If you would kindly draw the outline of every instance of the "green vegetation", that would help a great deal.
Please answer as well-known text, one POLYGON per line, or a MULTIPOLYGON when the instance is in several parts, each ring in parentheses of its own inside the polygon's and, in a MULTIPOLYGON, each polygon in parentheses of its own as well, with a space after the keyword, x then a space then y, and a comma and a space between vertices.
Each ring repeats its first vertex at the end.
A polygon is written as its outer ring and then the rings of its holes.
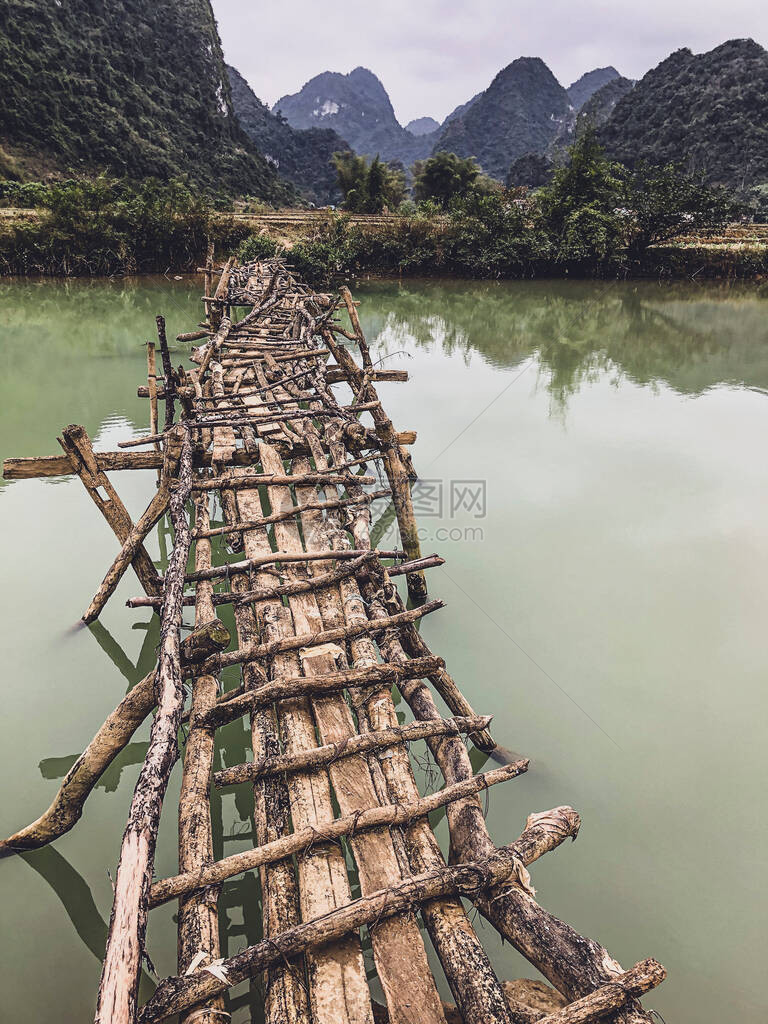
POLYGON ((376 156, 369 164, 366 158, 348 151, 333 154, 333 159, 337 174, 339 187, 344 198, 343 207, 350 212, 375 214, 380 213, 385 209, 394 210, 404 201, 406 193, 405 177, 403 171, 383 162, 376 156))
MULTIPOLYGON (((299 240, 290 250, 290 262, 312 282, 359 272, 440 274, 488 278, 579 275, 596 276, 685 272, 700 253, 674 246, 665 251, 655 247, 682 234, 705 237, 733 220, 740 209, 727 190, 709 187, 672 166, 652 169, 640 164, 633 172, 606 157, 593 129, 587 129, 571 149, 568 163, 554 173, 551 184, 531 193, 523 189, 487 188, 474 163, 445 154, 423 164, 416 181, 433 180, 429 199, 400 206, 401 216, 386 224, 362 225, 341 214, 316 227, 312 237, 299 240), (450 171, 459 168, 467 172, 464 182, 450 171), (424 174, 430 162, 435 175, 424 174)), ((352 211, 358 209, 358 197, 365 197, 370 169, 365 160, 347 153, 337 166, 352 211)), ((247 240, 240 251, 241 258, 252 258, 275 244, 261 238, 247 240)), ((765 270, 765 256, 761 252, 743 264, 748 273, 765 270)))
POLYGON ((48 185, 0 182, 0 204, 12 205, 21 199, 42 209, 37 219, 0 225, 0 274, 40 273, 74 275, 92 274, 105 275, 156 271, 193 269, 206 254, 209 242, 229 249, 241 240, 247 229, 216 213, 208 200, 181 181, 160 182, 155 178, 136 183, 101 176, 95 179, 74 179, 48 185))
POLYGON ((456 197, 465 196, 476 183, 480 174, 480 167, 472 157, 462 159, 455 154, 441 151, 426 160, 417 162, 413 167, 414 181, 413 192, 416 200, 433 200, 444 208, 448 208, 456 197))
POLYGON ((243 77, 233 67, 227 66, 234 110, 243 129, 259 151, 269 161, 274 161, 280 175, 295 184, 307 200, 320 205, 337 202, 339 193, 336 174, 332 159, 333 153, 349 149, 348 144, 332 129, 318 127, 296 130, 280 114, 273 114, 267 106, 259 100, 243 77))
POLYGON ((225 190, 233 194, 249 193, 275 201, 290 201, 294 193, 249 141, 233 115, 231 93, 216 26, 209 0, 158 0, 151 4, 138 4, 130 0, 67 0, 61 3, 20 0, 4 0, 0 28, 0 170, 6 177, 35 178, 54 175, 107 173, 138 180, 153 176, 165 180, 186 176, 199 187, 225 190))
POLYGON ((609 154, 631 168, 641 161, 661 165, 674 161, 682 163, 689 173, 701 173, 709 183, 722 183, 742 193, 753 186, 768 183, 768 124, 765 113, 768 102, 768 52, 752 39, 734 39, 706 53, 694 54, 688 49, 678 50, 645 75, 617 104, 599 132, 609 154))

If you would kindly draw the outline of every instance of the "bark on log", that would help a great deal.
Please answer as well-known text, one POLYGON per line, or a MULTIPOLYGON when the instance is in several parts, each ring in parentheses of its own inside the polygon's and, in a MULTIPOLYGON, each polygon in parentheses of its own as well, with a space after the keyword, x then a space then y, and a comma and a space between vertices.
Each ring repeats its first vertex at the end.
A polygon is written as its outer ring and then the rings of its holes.
POLYGON ((204 670, 213 673, 232 665, 241 664, 247 661, 268 658, 276 654, 350 639, 365 633, 372 634, 397 627, 416 620, 443 607, 445 603, 440 600, 433 600, 424 605, 374 621, 317 632, 288 636, 266 643, 256 644, 246 648, 212 656, 203 666, 204 670))
POLYGON ((309 849, 314 845, 336 841, 345 836, 353 836, 366 831, 407 824, 416 818, 424 817, 449 803, 486 790, 495 785, 517 777, 527 771, 528 761, 519 761, 478 775, 462 783, 448 787, 412 803, 378 806, 353 812, 329 821, 299 828, 291 834, 255 849, 236 854, 196 870, 161 880, 152 886, 148 904, 152 908, 209 885, 215 884, 248 870, 272 863, 309 849))
POLYGON ((297 675, 277 678, 254 689, 242 687, 228 691, 220 697, 215 708, 208 713, 211 724, 223 725, 251 711, 278 701, 307 695, 336 692, 351 685, 368 685, 378 682, 390 685, 399 679, 401 673, 411 673, 420 677, 426 675, 439 659, 413 659, 408 665, 379 664, 351 670, 341 670, 309 677, 297 675))
MULTIPOLYGON (((216 703, 219 681, 212 675, 195 675, 192 684, 191 719, 184 751, 178 825, 180 872, 200 870, 214 861, 210 800, 210 782, 215 746, 215 729, 206 723, 205 716, 216 703)), ((219 886, 210 886, 180 900, 178 920, 178 973, 184 974, 201 951, 208 955, 204 963, 212 963, 220 958, 220 947, 218 911, 219 886)), ((195 621, 198 628, 215 618, 211 583, 201 583, 196 590, 195 621)), ((219 1024, 226 1005, 222 995, 211 998, 194 1016, 201 1024, 219 1024)), ((195 547, 195 567, 203 570, 211 566, 211 544, 201 540, 195 547)), ((209 523, 208 495, 200 495, 195 503, 195 526, 205 526, 209 523)), ((179 1024, 185 1024, 190 1015, 181 1015, 179 1024)))
POLYGON ((133 1024, 136 1014, 137 995, 146 928, 147 900, 151 879, 161 808, 171 770, 178 755, 177 733, 181 718, 183 698, 179 632, 182 610, 183 578, 191 542, 191 532, 185 516, 185 503, 191 491, 192 449, 188 431, 180 426, 181 450, 178 475, 170 503, 170 512, 175 532, 175 542, 164 584, 164 603, 161 622, 161 637, 156 684, 158 708, 152 727, 147 754, 134 792, 117 871, 107 944, 99 988, 95 1018, 96 1024, 133 1024))
POLYGON ((149 505, 123 542, 123 546, 107 572, 97 592, 82 617, 84 624, 90 624, 98 617, 148 535, 168 508, 171 495, 171 475, 179 458, 180 443, 171 433, 167 436, 160 487, 151 500, 149 505))
MULTIPOLYGON (((121 543, 125 542, 134 528, 131 517, 105 473, 98 455, 94 453, 90 439, 81 425, 70 425, 63 431, 59 441, 64 451, 68 468, 65 472, 76 472, 87 491, 121 543)), ((132 563, 138 579, 147 594, 156 595, 161 592, 161 584, 152 560, 141 543, 134 553, 132 563)))
POLYGON ((223 769, 214 774, 214 784, 220 788, 242 784, 265 776, 324 766, 343 758, 366 752, 384 750, 397 744, 414 742, 430 736, 465 734, 475 729, 487 727, 491 720, 491 716, 476 716, 472 718, 453 718, 438 722, 412 723, 369 732, 293 755, 280 755, 223 769))
POLYGON ((165 979, 139 1013, 139 1024, 151 1024, 197 1004, 215 993, 222 992, 271 964, 328 943, 364 926, 446 895, 460 895, 474 902, 485 892, 503 884, 507 887, 518 887, 521 870, 548 851, 556 848, 570 834, 565 822, 570 819, 574 828, 578 826, 578 815, 570 808, 558 808, 536 818, 561 818, 564 826, 552 829, 535 824, 526 830, 515 843, 494 851, 491 856, 481 861, 440 868, 405 880, 398 885, 363 897, 320 918, 306 922, 275 937, 247 948, 222 964, 227 981, 222 981, 205 972, 197 972, 190 976, 165 979))
POLYGON ((164 377, 165 416, 164 431, 168 431, 174 423, 174 397, 175 389, 173 371, 167 338, 165 320, 163 316, 159 315, 156 318, 157 333, 160 346, 164 377))
POLYGON ((540 1018, 540 1024, 589 1024, 619 1010, 628 1003, 661 984, 666 979, 666 969, 654 959, 646 959, 589 994, 561 1009, 540 1018))
MULTIPOLYGON (((372 410, 376 434, 385 457, 384 465, 390 484, 402 542, 409 559, 413 560, 421 557, 420 543, 411 498, 409 474, 393 424, 381 406, 372 410)), ((355 396, 356 401, 378 401, 378 394, 367 376, 344 347, 337 344, 331 332, 325 331, 324 336, 338 364, 348 372, 355 396)), ((408 579, 408 593, 412 601, 424 601, 427 595, 426 581, 422 573, 414 573, 408 579)))

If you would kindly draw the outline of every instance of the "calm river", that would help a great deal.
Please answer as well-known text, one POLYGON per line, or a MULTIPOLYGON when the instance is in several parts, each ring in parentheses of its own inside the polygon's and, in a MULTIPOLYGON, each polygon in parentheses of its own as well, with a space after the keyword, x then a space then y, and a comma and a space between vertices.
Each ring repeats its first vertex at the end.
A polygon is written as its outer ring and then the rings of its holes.
MULTIPOLYGON (((413 459, 423 479, 416 492, 425 552, 439 551, 448 561, 430 575, 431 591, 449 606, 424 621, 425 633, 479 713, 494 713, 494 734, 505 747, 533 759, 528 775, 489 794, 488 825, 498 843, 515 839, 531 812, 570 802, 584 817, 580 839, 543 859, 532 871, 541 904, 607 946, 627 967, 651 954, 666 964, 670 979, 646 1000, 668 1022, 756 1024, 765 1018, 766 680, 768 676, 768 292, 706 285, 674 286, 535 282, 500 284, 433 282, 360 283, 361 316, 375 356, 387 367, 409 369, 411 383, 380 385, 395 424, 419 431, 413 459)), ((8 834, 44 810, 72 761, 122 695, 153 664, 158 628, 146 610, 127 611, 123 600, 140 590, 129 573, 94 629, 71 632, 116 551, 114 539, 77 479, 0 483, 0 638, 5 666, 0 729, 0 834, 8 834)), ((68 422, 82 422, 102 450, 146 429, 149 403, 136 397, 156 312, 166 313, 171 337, 197 321, 201 283, 182 281, 0 283, 0 456, 56 454, 56 435, 68 422)), ((89 801, 80 824, 48 850, 0 862, 0 997, 4 1019, 72 1023, 91 1019, 120 837, 147 732, 135 738, 89 801)), ((222 918, 228 955, 258 937, 257 886, 249 875, 225 886, 222 918)), ((247 846, 247 795, 230 791, 214 805, 219 856, 247 846)), ((160 974, 175 973, 173 906, 154 911, 148 948, 160 974)), ((534 976, 534 972, 487 927, 480 931, 502 976, 534 976)), ((153 474, 122 473, 114 482, 134 517, 153 492, 153 474)), ((240 722, 220 732, 222 765, 246 759, 246 727, 240 722)), ((158 854, 157 875, 175 873, 175 820, 167 814, 158 854)), ((235 1024, 248 1020, 247 993, 236 1000, 235 1024)), ((149 551, 162 560, 167 538, 153 537, 149 551)))

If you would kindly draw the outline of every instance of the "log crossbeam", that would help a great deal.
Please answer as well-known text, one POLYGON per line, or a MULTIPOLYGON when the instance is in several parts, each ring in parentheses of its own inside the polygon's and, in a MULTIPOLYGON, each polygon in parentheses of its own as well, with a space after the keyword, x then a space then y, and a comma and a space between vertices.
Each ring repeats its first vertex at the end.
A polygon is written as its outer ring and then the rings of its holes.
MULTIPOLYGON (((43 846, 73 827, 104 771, 154 711, 147 753, 135 786, 122 844, 96 1012, 96 1024, 151 1024, 177 1014, 181 1024, 220 1024, 231 1008, 227 991, 246 979, 262 991, 265 1024, 375 1024, 384 1012, 393 1024, 446 1024, 453 1011, 439 997, 430 957, 439 961, 463 1024, 583 1024, 604 1018, 612 1024, 649 1024, 638 998, 665 979, 662 965, 647 959, 625 972, 598 943, 581 935, 537 904, 527 867, 579 831, 579 814, 567 806, 530 816, 518 841, 498 848, 488 833, 478 795, 529 770, 527 758, 477 772, 466 748, 494 751, 489 716, 477 715, 420 630, 421 619, 445 606, 427 598, 425 570, 443 564, 439 555, 422 555, 409 489, 415 476, 407 448, 416 434, 396 431, 373 384, 407 379, 407 372, 375 368, 356 303, 345 287, 335 296, 312 292, 281 258, 242 266, 230 258, 214 283, 212 250, 205 264, 204 319, 178 340, 202 343, 190 353, 191 367, 172 368, 163 317, 156 322, 163 375, 157 373, 155 343, 147 344, 147 382, 137 393, 149 399, 149 433, 119 443, 120 451, 95 453, 82 426, 62 431, 62 456, 4 461, 7 480, 78 474, 121 546, 85 615, 86 623, 97 617, 131 565, 145 593, 126 604, 157 611, 161 626, 157 667, 130 690, 74 764, 47 812, 0 844, 0 857, 43 846), (468 901, 563 994, 565 1006, 547 1015, 507 996, 464 906, 468 901), (148 911, 178 900, 178 970, 139 1008, 138 989, 148 911), (220 916, 245 890, 259 872, 262 941, 221 959, 220 916), (163 802, 183 734, 178 873, 153 881, 154 856, 163 802), (224 857, 216 836, 217 790, 245 785, 251 788, 252 847, 224 857), (136 469, 158 470, 158 486, 139 521, 133 523, 106 474, 136 469), (159 576, 143 544, 162 515, 169 513, 175 536, 165 577, 159 576), (371 548, 372 502, 387 497, 401 537, 397 549, 371 548), (218 752, 228 749, 220 729, 248 715, 250 748, 222 768, 218 752), (410 745, 423 740, 443 779, 442 789, 423 794, 410 745), (366 935, 385 1007, 374 1010, 361 940, 366 935), (445 813, 451 852, 447 862, 429 819, 437 809, 445 813), (183 609, 194 605, 195 630, 181 641, 183 609), (231 606, 235 636, 214 616, 223 605, 231 606), (342 405, 331 386, 343 382, 352 390, 352 404, 342 405), (241 679, 221 693, 222 671, 235 668, 241 679), (216 562, 213 556, 223 544, 244 556, 216 562), (392 579, 402 576, 414 606, 408 608, 392 579), (166 401, 164 425, 158 423, 158 400, 166 401), (357 346, 361 366, 341 338, 357 346)), ((257 912, 249 896, 243 915, 257 912)))

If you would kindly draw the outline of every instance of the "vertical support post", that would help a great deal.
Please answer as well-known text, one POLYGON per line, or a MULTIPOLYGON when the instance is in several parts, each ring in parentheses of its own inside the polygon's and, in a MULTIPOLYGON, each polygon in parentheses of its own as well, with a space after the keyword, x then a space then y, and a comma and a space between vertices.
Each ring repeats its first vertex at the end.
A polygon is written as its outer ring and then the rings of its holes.
POLYGON ((173 424, 174 418, 174 401, 173 397, 175 390, 173 372, 166 332, 165 318, 159 314, 156 318, 157 332, 160 346, 164 378, 165 416, 164 431, 168 431, 173 424))
MULTIPOLYGON (((153 435, 159 433, 158 414, 157 378, 156 367, 156 349, 154 341, 147 341, 147 370, 148 388, 150 403, 150 418, 149 433, 153 435)), ((160 451, 160 442, 156 441, 154 445, 156 451, 160 451)), ((158 468, 157 478, 159 484, 160 478, 160 471, 158 468)))

